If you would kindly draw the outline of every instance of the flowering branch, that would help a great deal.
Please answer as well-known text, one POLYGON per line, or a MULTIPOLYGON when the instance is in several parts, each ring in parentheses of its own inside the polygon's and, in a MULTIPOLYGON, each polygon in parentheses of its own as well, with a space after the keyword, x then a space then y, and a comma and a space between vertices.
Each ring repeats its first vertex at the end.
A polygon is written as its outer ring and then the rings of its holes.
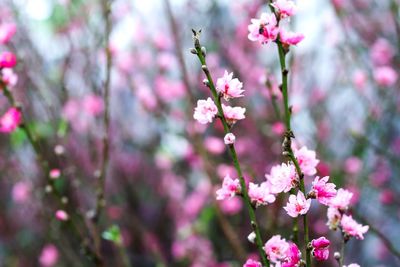
MULTIPOLYGON (((261 259, 263 266, 269 266, 269 262, 263 249, 263 242, 261 238, 260 230, 256 220, 255 212, 249 197, 245 182, 235 148, 234 144, 232 143, 228 145, 229 151, 233 161, 234 166, 238 174, 241 187, 241 194, 243 197, 250 216, 251 225, 255 234, 255 243, 258 249, 261 259)), ((199 37, 202 30, 198 31, 193 30, 194 48, 191 53, 197 54, 199 60, 202 65, 202 69, 207 78, 207 83, 209 87, 213 97, 215 103, 218 110, 218 116, 223 126, 225 134, 230 134, 230 127, 225 117, 220 97, 217 92, 212 78, 206 63, 205 56, 205 48, 201 46, 199 37)))

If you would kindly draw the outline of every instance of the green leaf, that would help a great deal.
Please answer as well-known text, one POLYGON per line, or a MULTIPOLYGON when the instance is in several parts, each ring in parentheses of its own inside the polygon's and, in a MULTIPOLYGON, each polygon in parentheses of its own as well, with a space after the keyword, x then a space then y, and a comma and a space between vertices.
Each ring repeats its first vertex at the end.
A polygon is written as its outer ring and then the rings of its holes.
POLYGON ((62 121, 61 119, 58 126, 57 135, 60 137, 64 137, 66 135, 68 128, 68 122, 66 120, 62 119, 62 121))
POLYGON ((22 145, 26 139, 27 139, 25 134, 23 130, 19 128, 12 132, 10 138, 11 136, 11 143, 14 148, 16 148, 22 145))
POLYGON ((115 225, 113 225, 101 234, 103 239, 111 241, 118 245, 121 245, 122 243, 122 238, 119 226, 115 225))

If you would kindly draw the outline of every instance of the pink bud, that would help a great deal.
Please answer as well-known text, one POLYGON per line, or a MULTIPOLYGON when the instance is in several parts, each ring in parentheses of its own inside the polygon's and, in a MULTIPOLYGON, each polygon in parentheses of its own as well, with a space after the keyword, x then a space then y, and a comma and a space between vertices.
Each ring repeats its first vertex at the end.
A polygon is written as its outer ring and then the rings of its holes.
POLYGON ((17 63, 17 59, 15 55, 11 52, 10 52, 7 51, 0 54, 0 68, 13 68, 17 63))
POLYGON ((56 218, 61 221, 67 221, 69 219, 69 215, 63 210, 57 210, 55 214, 56 218))
POLYGON ((62 172, 58 169, 54 169, 50 170, 50 171, 49 175, 51 179, 56 179, 60 177, 61 173, 62 172))

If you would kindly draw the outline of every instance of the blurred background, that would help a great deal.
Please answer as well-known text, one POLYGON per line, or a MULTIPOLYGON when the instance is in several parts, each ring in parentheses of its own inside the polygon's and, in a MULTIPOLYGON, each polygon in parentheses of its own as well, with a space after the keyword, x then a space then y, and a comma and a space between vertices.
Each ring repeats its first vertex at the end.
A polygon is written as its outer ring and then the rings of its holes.
MULTIPOLYGON (((251 230, 240 198, 219 202, 215 201, 215 192, 227 172, 236 175, 224 145, 222 125, 216 123, 208 127, 198 124, 192 117, 197 99, 209 97, 199 61, 188 50, 193 46, 191 28, 202 29, 202 43, 207 49, 207 62, 214 79, 222 76, 225 68, 244 83, 245 96, 234 103, 246 108, 246 119, 235 126, 237 150, 248 180, 261 182, 272 165, 282 162, 281 147, 283 130, 278 56, 274 44, 261 46, 247 39, 249 20, 268 10, 265 1, 257 0, 169 0, 115 0, 110 2, 110 14, 101 0, 0 0, 0 26, 14 24, 17 31, 10 41, 0 45, 0 51, 11 51, 17 55, 18 63, 14 69, 17 79, 8 86, 25 112, 25 122, 38 141, 40 154, 50 168, 61 173, 53 185, 68 201, 68 213, 75 223, 60 222, 54 215, 60 206, 52 195, 46 193, 47 180, 25 133, 20 129, 10 134, 0 134, 0 266, 96 266, 96 253, 102 255, 104 266, 174 266, 219 267, 240 266, 257 249, 246 239, 251 230), (105 211, 97 220, 91 220, 97 204, 98 182, 105 175, 105 211), (109 107, 108 164, 103 173, 105 112, 109 107), (109 104, 104 101, 108 78, 110 73, 109 104)), ((352 216, 371 227, 364 241, 352 240, 347 244, 346 263, 356 262, 365 267, 400 266, 399 193, 400 166, 399 73, 400 25, 398 0, 297 0, 298 12, 291 20, 292 29, 305 34, 305 40, 289 52, 290 101, 293 106, 293 127, 297 144, 316 150, 319 159, 318 172, 320 176, 329 175, 336 184, 354 192, 352 216)), ((264 239, 278 233, 289 239, 292 223, 282 208, 283 199, 257 212, 264 239)), ((331 252, 339 250, 341 235, 328 229, 325 207, 313 205, 310 214, 312 238, 325 235, 332 241, 331 252)), ((10 106, 5 97, 0 95, 0 114, 4 114, 10 106)), ((337 266, 332 255, 329 261, 316 266, 337 266)))

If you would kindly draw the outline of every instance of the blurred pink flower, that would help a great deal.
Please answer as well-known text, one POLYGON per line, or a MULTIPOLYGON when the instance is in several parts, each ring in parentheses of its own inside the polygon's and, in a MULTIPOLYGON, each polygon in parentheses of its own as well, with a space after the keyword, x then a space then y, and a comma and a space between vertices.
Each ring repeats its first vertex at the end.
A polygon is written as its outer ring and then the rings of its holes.
POLYGON ((300 33, 296 33, 287 31, 282 28, 280 31, 280 40, 283 44, 288 46, 291 45, 296 45, 301 42, 304 38, 304 35, 300 33))
POLYGON ((381 38, 378 38, 372 46, 370 52, 370 56, 374 64, 379 65, 385 65, 389 64, 392 59, 394 55, 394 49, 390 43, 385 39, 381 38))
POLYGON ((135 91, 135 92, 138 99, 142 105, 146 108, 150 110, 154 110, 157 106, 157 100, 154 94, 148 86, 144 85, 140 86, 135 91))
POLYGON ((267 182, 264 182, 259 185, 258 185, 251 182, 249 183, 248 194, 250 199, 252 203, 253 203, 257 206, 255 207, 262 205, 266 205, 275 201, 275 195, 271 193, 269 188, 267 182))
POLYGON ((220 154, 224 152, 225 148, 224 142, 219 138, 211 136, 212 137, 207 137, 204 142, 204 145, 205 147, 210 153, 215 154, 220 154))
POLYGON ((232 197, 234 198, 226 199, 219 201, 219 205, 221 209, 222 212, 229 215, 233 215, 239 213, 242 208, 243 204, 242 200, 238 197, 232 197))
POLYGON ((283 208, 287 211, 288 215, 294 218, 300 216, 298 215, 303 215, 307 213, 311 205, 311 199, 306 199, 304 195, 301 191, 298 191, 297 196, 295 195, 290 195, 289 198, 287 205, 283 208))
POLYGON ((355 174, 361 171, 363 164, 361 160, 357 157, 353 156, 346 159, 344 168, 347 173, 351 174, 355 174))
POLYGON ((336 185, 332 183, 328 183, 329 177, 330 176, 326 176, 321 178, 317 176, 314 180, 312 184, 312 190, 315 194, 317 199, 321 204, 325 205, 329 205, 329 201, 335 196, 337 191, 335 190, 336 185))
POLYGON ((1 70, 1 74, 2 80, 8 87, 14 87, 17 83, 18 79, 18 75, 12 70, 14 69, 8 68, 4 68, 1 70))
POLYGON ((52 169, 51 171, 50 169, 49 176, 51 179, 58 179, 60 177, 61 173, 62 172, 58 169, 52 169))
POLYGON ((160 76, 156 78, 155 83, 155 90, 157 95, 165 102, 170 102, 180 98, 184 96, 185 94, 186 89, 182 82, 180 81, 169 80, 162 76, 160 76))
POLYGON ((207 100, 198 100, 197 102, 197 106, 195 109, 194 116, 193 114, 194 119, 198 121, 199 123, 204 124, 211 123, 218 112, 218 110, 215 104, 212 99, 208 96, 207 100))
POLYGON ((360 267, 360 265, 353 263, 351 264, 342 266, 345 267, 360 267))
POLYGON ((271 193, 277 194, 283 192, 288 192, 295 184, 297 180, 296 177, 296 172, 294 166, 291 164, 282 163, 281 165, 276 165, 271 168, 270 174, 265 174, 267 181, 270 185, 271 193))
POLYGON ((233 179, 228 175, 226 176, 225 176, 222 184, 222 188, 221 188, 216 191, 217 196, 216 198, 217 200, 221 200, 234 197, 236 194, 241 192, 241 188, 239 179, 233 179))
POLYGON ((394 192, 390 189, 386 189, 381 192, 380 191, 379 199, 382 204, 387 205, 393 204, 394 200, 395 200, 395 196, 394 192))
POLYGON ((248 259, 244 265, 242 266, 245 267, 262 267, 262 264, 258 261, 256 261, 252 259, 248 259))
POLYGON ((17 203, 23 203, 29 200, 29 199, 31 195, 31 191, 32 189, 30 184, 24 181, 19 181, 13 186, 11 194, 12 194, 13 201, 17 203))
POLYGON ((234 144, 236 139, 235 135, 231 133, 227 133, 224 138, 224 143, 227 145, 234 144))
POLYGON ((354 194, 349 191, 341 188, 339 189, 338 190, 336 196, 331 199, 329 203, 329 206, 333 207, 338 209, 345 210, 347 209, 354 194))
POLYGON ((246 109, 241 107, 237 107, 225 106, 223 103, 222 105, 223 112, 226 120, 229 124, 233 124, 237 122, 236 121, 244 119, 245 117, 244 112, 245 114, 246 109))
POLYGON ((279 31, 276 18, 274 14, 261 13, 260 19, 251 19, 252 24, 248 26, 249 33, 248 35, 248 39, 252 41, 258 41, 262 44, 265 44, 271 41, 275 41, 278 35, 279 31))
POLYGON ((10 133, 16 130, 19 125, 21 124, 22 120, 22 115, 18 108, 13 107, 8 110, 0 119, 0 132, 6 133, 10 133))
POLYGON ((242 97, 243 95, 244 90, 242 90, 243 85, 244 84, 237 79, 237 78, 233 79, 233 73, 228 74, 228 73, 225 69, 224 75, 222 78, 218 78, 216 85, 216 89, 219 94, 222 94, 225 100, 229 100, 231 98, 235 98, 242 97))
POLYGON ((39 258, 39 262, 42 267, 51 267, 55 265, 58 261, 59 257, 59 253, 57 248, 52 244, 48 244, 43 248, 39 258))
POLYGON ((356 70, 353 74, 353 83, 356 88, 357 89, 361 91, 364 89, 368 79, 367 75, 364 71, 360 70, 356 70))
POLYGON ((60 220, 61 221, 65 221, 69 219, 69 215, 63 210, 57 210, 55 214, 56 219, 60 220))
POLYGON ((14 53, 7 51, 0 53, 0 68, 14 68, 17 63, 17 59, 14 53))
POLYGON ((13 23, 2 23, 0 26, 0 44, 5 44, 9 42, 16 32, 17 28, 15 24, 13 23))
POLYGON ((271 5, 275 8, 281 19, 292 16, 294 15, 296 10, 296 6, 294 2, 289 0, 275 0, 271 5))
POLYGON ((307 149, 307 148, 308 147, 304 146, 300 149, 294 149, 294 154, 297 159, 301 169, 304 174, 310 176, 315 175, 317 170, 316 171, 317 164, 318 166, 319 161, 316 157, 316 152, 312 150, 307 149))
POLYGON ((393 86, 396 82, 398 78, 398 74, 397 73, 392 67, 388 66, 381 66, 383 67, 378 67, 374 69, 374 74, 373 72, 374 78, 375 80, 378 85, 384 87, 389 87, 393 86))
POLYGON ((357 238, 358 239, 364 239, 363 233, 364 234, 368 231, 369 227, 370 226, 364 226, 360 224, 359 224, 353 219, 351 215, 343 215, 342 219, 341 220, 341 225, 343 232, 350 236, 353 236, 357 238))
POLYGON ((272 126, 272 132, 276 134, 277 135, 282 135, 285 131, 285 127, 284 123, 280 122, 275 122, 272 126))
POLYGON ((311 244, 313 248, 312 252, 314 257, 319 261, 327 260, 329 256, 329 249, 330 241, 324 237, 321 237, 317 239, 313 239, 311 242, 311 244))
POLYGON ((83 99, 83 104, 82 102, 85 111, 89 114, 95 116, 99 115, 103 112, 104 108, 103 99, 99 96, 92 94, 88 94, 90 95, 86 95, 83 99))

